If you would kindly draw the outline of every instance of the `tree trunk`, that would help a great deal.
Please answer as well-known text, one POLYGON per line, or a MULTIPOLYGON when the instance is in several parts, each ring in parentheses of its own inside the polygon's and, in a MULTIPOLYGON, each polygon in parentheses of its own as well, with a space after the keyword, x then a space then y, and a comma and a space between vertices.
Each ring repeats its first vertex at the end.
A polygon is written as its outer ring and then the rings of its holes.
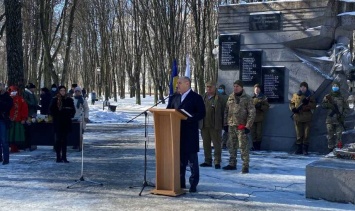
POLYGON ((8 84, 11 85, 17 85, 21 90, 24 86, 24 80, 23 61, 23 57, 22 34, 22 29, 21 6, 21 2, 18 0, 4 0, 6 20, 5 24, 6 26, 6 40, 7 62, 8 84))

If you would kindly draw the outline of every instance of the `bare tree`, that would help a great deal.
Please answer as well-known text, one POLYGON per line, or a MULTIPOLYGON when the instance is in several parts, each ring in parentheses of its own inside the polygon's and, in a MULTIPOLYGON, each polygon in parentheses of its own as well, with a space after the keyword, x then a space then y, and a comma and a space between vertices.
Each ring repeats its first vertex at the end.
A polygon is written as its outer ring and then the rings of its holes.
POLYGON ((4 0, 5 9, 5 13, 6 19, 5 23, 6 29, 6 40, 7 60, 8 82, 9 85, 16 85, 21 88, 25 87, 24 86, 23 58, 22 33, 21 4, 19 0, 4 0))

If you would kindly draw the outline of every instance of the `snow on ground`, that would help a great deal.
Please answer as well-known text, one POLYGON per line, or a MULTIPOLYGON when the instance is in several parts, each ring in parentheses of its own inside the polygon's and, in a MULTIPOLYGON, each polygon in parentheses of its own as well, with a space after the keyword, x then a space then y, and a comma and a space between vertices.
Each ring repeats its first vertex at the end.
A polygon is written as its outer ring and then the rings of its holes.
MULTIPOLYGON (((81 153, 69 148, 68 153, 69 164, 55 163, 55 154, 50 146, 38 146, 37 150, 31 152, 27 151, 10 155, 10 164, 5 166, 0 165, 0 210, 128 210, 283 210, 355 210, 355 204, 343 204, 305 198, 305 165, 324 158, 320 155, 297 156, 282 152, 268 152, 264 151, 251 153, 250 174, 240 174, 241 167, 240 156, 238 155, 237 171, 229 171, 217 170, 213 168, 200 168, 200 180, 197 193, 187 193, 179 197, 169 197, 149 194, 153 187, 145 187, 142 192, 142 196, 138 196, 144 180, 144 146, 147 141, 147 169, 146 179, 149 184, 155 184, 155 161, 153 123, 152 116, 148 113, 147 139, 145 136, 144 115, 138 115, 155 104, 152 97, 142 98, 142 105, 134 105, 135 99, 126 98, 117 102, 111 101, 111 105, 117 105, 116 112, 108 111, 107 107, 102 111, 102 102, 98 102, 94 105, 90 105, 90 119, 92 123, 87 124, 87 130, 84 134, 84 167, 81 175, 81 153), (99 186, 88 183, 87 179, 104 184, 99 186), (83 175, 85 180, 73 185, 74 180, 79 179, 83 175), (133 122, 125 123, 134 118, 133 122)), ((226 150, 222 153, 222 166, 227 165, 229 154, 226 150)), ((198 161, 203 162, 202 141, 198 161)), ((159 103, 158 108, 165 108, 165 105, 159 103)))

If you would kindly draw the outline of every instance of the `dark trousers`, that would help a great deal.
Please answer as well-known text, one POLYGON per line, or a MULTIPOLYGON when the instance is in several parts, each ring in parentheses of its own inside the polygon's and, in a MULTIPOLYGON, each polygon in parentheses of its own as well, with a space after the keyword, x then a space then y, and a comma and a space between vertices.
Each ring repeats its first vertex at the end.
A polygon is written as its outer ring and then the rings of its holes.
POLYGON ((67 149, 67 141, 68 133, 56 133, 55 146, 56 153, 57 157, 57 160, 67 160, 67 155, 66 157, 67 149))
POLYGON ((199 181, 199 170, 198 157, 197 152, 193 153, 180 153, 180 175, 181 187, 186 187, 186 181, 185 177, 186 171, 186 166, 189 165, 191 173, 189 180, 190 185, 191 187, 195 187, 198 185, 199 181))

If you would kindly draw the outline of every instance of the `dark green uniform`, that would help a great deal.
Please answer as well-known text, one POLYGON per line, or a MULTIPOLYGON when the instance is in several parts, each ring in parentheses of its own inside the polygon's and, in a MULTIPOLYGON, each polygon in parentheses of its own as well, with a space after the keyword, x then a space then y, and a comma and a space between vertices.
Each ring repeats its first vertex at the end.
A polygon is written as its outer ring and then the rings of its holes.
POLYGON ((296 144, 298 148, 296 152, 296 154, 302 154, 302 146, 303 148, 303 152, 304 154, 308 154, 309 139, 309 136, 311 124, 313 113, 313 111, 316 107, 316 103, 314 98, 309 90, 308 90, 304 93, 303 93, 299 91, 298 93, 294 93, 289 105, 290 110, 294 112, 296 108, 297 108, 301 105, 305 98, 308 99, 308 103, 302 106, 300 110, 296 113, 294 113, 293 119, 294 121, 297 139, 296 140, 296 144))
POLYGON ((211 154, 212 152, 211 145, 212 141, 214 148, 214 164, 219 165, 221 161, 221 150, 222 148, 221 137, 223 125, 223 121, 224 113, 226 102, 222 96, 216 93, 215 95, 210 97, 206 94, 203 95, 204 102, 206 111, 206 115, 204 119, 202 124, 201 135, 203 139, 203 144, 205 160, 205 163, 212 164, 212 158, 211 154))
POLYGON ((260 147, 262 139, 262 126, 264 118, 264 115, 269 108, 269 104, 265 95, 261 93, 258 94, 260 95, 255 95, 252 97, 254 106, 255 106, 256 112, 255 120, 251 129, 251 133, 253 142, 253 148, 256 150, 260 150, 260 147))

